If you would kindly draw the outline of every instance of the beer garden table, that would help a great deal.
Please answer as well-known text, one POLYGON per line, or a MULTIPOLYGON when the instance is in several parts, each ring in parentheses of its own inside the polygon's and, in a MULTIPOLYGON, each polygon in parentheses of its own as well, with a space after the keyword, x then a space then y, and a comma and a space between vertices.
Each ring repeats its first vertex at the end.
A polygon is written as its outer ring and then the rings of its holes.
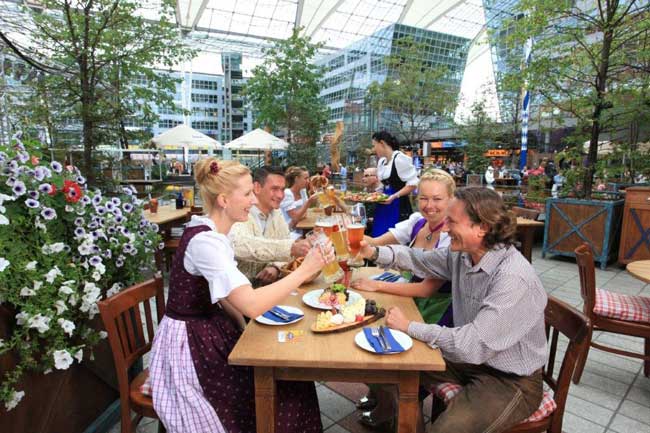
MULTIPOLYGON (((283 326, 266 326, 253 321, 249 323, 229 357, 229 364, 249 366, 254 368, 257 433, 275 433, 277 408, 276 380, 299 381, 330 381, 397 384, 399 393, 398 433, 415 433, 419 407, 418 396, 420 371, 440 371, 445 369, 445 363, 439 350, 434 350, 422 342, 414 339, 412 348, 400 354, 388 355, 377 355, 359 348, 354 341, 354 336, 363 328, 356 328, 344 332, 320 334, 313 333, 310 328, 322 310, 316 310, 302 303, 301 297, 308 291, 325 287, 321 277, 299 288, 296 295, 291 295, 279 304, 297 306, 306 314, 300 322, 283 326), (278 331, 305 331, 291 342, 278 343, 278 331)), ((398 306, 410 320, 423 321, 411 298, 375 292, 361 292, 364 297, 372 299, 385 308, 398 306)), ((378 268, 367 267, 358 269, 353 278, 375 275, 384 271, 378 268)), ((384 324, 384 318, 367 326, 384 324)))
POLYGON ((650 283, 650 260, 640 260, 631 262, 627 265, 626 270, 635 277, 647 283, 650 283))

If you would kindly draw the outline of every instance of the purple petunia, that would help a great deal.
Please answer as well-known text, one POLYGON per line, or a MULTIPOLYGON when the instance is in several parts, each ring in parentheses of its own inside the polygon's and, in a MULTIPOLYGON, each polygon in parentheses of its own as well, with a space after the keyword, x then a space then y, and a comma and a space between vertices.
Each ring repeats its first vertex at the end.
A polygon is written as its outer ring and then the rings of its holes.
POLYGON ((92 256, 89 261, 90 265, 95 266, 102 263, 102 261, 101 257, 97 256, 92 256))
POLYGON ((19 165, 18 166, 18 162, 15 160, 11 160, 8 165, 9 168, 13 171, 17 170, 19 165))
POLYGON ((97 206, 95 210, 96 211, 98 215, 104 215, 106 212, 106 208, 102 206, 97 206))
POLYGON ((26 189, 25 185, 22 181, 18 180, 16 180, 13 185, 12 190, 16 196, 20 196, 26 193, 26 189))
POLYGON ((112 253, 110 249, 106 249, 102 254, 106 259, 111 259, 112 257, 112 253))
POLYGON ((109 227, 107 230, 108 234, 110 235, 114 235, 117 231, 114 227, 109 227))
POLYGON ((45 177, 46 173, 44 169, 44 168, 39 166, 34 169, 34 173, 33 174, 35 178, 39 181, 42 181, 45 177))
POLYGON ((96 194, 93 198, 92 201, 93 205, 98 206, 100 203, 101 205, 102 198, 100 194, 96 194))
POLYGON ((83 226, 84 224, 84 219, 80 217, 76 217, 74 221, 75 226, 83 226))
POLYGON ((30 198, 25 201, 26 206, 33 209, 33 208, 37 208, 41 205, 40 204, 37 200, 30 198))
POLYGON ((41 217, 42 215, 44 219, 49 220, 55 219, 57 216, 56 212, 54 209, 45 207, 41 212, 41 217))
POLYGON ((26 152, 22 152, 22 151, 17 153, 17 156, 21 163, 23 163, 23 164, 29 160, 29 154, 26 152))
POLYGON ((111 211, 115 208, 115 206, 111 201, 107 201, 109 202, 106 202, 105 207, 106 210, 111 211))
POLYGON ((80 175, 76 177, 76 182, 81 185, 85 184, 86 183, 86 179, 82 176, 80 175))
POLYGON ((131 213, 133 209, 133 205, 129 203, 124 203, 122 206, 123 210, 128 213, 131 213))
POLYGON ((61 173, 63 169, 63 167, 60 163, 56 161, 52 161, 50 165, 52 169, 53 170, 57 173, 61 173))
POLYGON ((117 217, 122 215, 122 212, 119 207, 118 209, 117 207, 113 209, 112 212, 115 217, 117 217))
POLYGON ((85 196, 81 198, 80 201, 83 205, 87 205, 91 203, 91 199, 87 196, 85 196))
POLYGON ((38 190, 42 193, 48 194, 51 193, 52 189, 52 188, 51 184, 46 183, 42 183, 44 184, 39 185, 38 190))
POLYGON ((94 221, 87 225, 89 226, 86 226, 90 229, 94 229, 98 228, 98 226, 97 222, 94 222, 94 221))
POLYGON ((31 190, 29 191, 28 191, 27 195, 31 198, 35 200, 37 200, 38 199, 40 195, 37 191, 31 190))
POLYGON ((121 215, 119 215, 115 217, 115 221, 117 224, 121 224, 126 219, 121 215))
POLYGON ((8 155, 4 152, 0 152, 0 162, 1 162, 5 161, 8 157, 8 155))
POLYGON ((114 196, 111 200, 111 201, 115 206, 119 206, 121 204, 121 200, 119 198, 115 197, 114 196))
POLYGON ((85 230, 82 227, 76 227, 74 231, 75 236, 80 237, 86 234, 85 230))

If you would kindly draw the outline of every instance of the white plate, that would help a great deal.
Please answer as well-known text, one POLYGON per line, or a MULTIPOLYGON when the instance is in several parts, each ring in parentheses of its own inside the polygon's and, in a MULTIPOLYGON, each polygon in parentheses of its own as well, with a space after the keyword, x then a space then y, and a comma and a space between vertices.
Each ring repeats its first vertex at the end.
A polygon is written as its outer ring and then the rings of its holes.
MULTIPOLYGON (((390 332, 393 337, 402 347, 406 351, 410 349, 413 345, 413 341, 410 336, 406 334, 401 331, 391 329, 390 332)), ((377 353, 367 340, 364 333, 363 329, 355 335, 355 343, 363 349, 373 353, 377 353)), ((389 352, 388 355, 397 354, 403 352, 389 352)))
MULTIPOLYGON (((314 308, 326 310, 331 310, 332 306, 319 302, 319 297, 323 294, 324 289, 318 289, 307 292, 303 295, 302 299, 305 304, 314 308)), ((363 298, 362 295, 357 292, 348 289, 349 296, 348 299, 348 303, 355 302, 363 298)))
POLYGON ((255 320, 259 323, 267 325, 278 326, 282 326, 298 322, 304 318, 304 312, 299 308, 291 306, 283 305, 278 305, 276 306, 289 313, 297 314, 301 314, 303 316, 292 321, 286 322, 279 322, 268 319, 262 315, 258 316, 255 320))

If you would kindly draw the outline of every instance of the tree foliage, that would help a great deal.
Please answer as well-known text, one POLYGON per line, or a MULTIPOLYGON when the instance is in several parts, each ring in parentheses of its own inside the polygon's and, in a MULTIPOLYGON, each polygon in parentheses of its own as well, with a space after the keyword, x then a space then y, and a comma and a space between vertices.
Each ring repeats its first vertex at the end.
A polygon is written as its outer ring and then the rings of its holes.
POLYGON ((432 128, 430 123, 443 122, 451 118, 457 102, 457 90, 450 80, 448 70, 444 67, 431 67, 423 57, 423 53, 427 52, 424 45, 408 37, 397 40, 395 52, 384 59, 389 74, 383 83, 374 82, 369 86, 368 93, 372 108, 383 115, 382 120, 392 132, 408 143, 414 143, 423 139, 432 128))
POLYGON ((254 111, 256 125, 275 131, 282 129, 286 131, 287 142, 289 142, 288 164, 306 165, 313 169, 316 164, 316 143, 328 117, 328 108, 320 98, 322 70, 312 62, 320 44, 312 44, 309 37, 300 36, 300 29, 296 28, 288 39, 276 42, 272 48, 264 50, 265 59, 263 63, 253 69, 252 76, 246 84, 244 92, 254 111))
POLYGON ((483 174, 488 166, 489 160, 485 155, 489 148, 498 141, 499 133, 499 126, 489 115, 486 110, 484 100, 479 100, 472 105, 470 118, 464 119, 464 124, 459 126, 460 137, 466 143, 465 152, 467 159, 465 166, 466 171, 470 173, 483 174))
POLYGON ((624 102, 623 95, 636 100, 647 98, 640 90, 647 85, 649 51, 648 47, 650 24, 649 18, 650 3, 645 0, 608 0, 580 2, 548 0, 522 0, 517 7, 522 14, 505 25, 512 25, 513 31, 509 37, 509 43, 513 46, 522 46, 528 38, 533 38, 534 44, 531 62, 521 78, 528 81, 529 88, 542 98, 546 105, 558 109, 566 116, 576 119, 579 128, 588 135, 590 143, 584 170, 583 189, 586 197, 590 199, 597 156, 597 150, 600 134, 619 126, 625 121, 625 113, 630 113, 629 102, 624 102))
MULTIPOLYGON (((42 105, 39 118, 49 127, 54 146, 65 145, 62 132, 66 124, 79 123, 82 129, 83 159, 83 171, 91 185, 95 183, 95 170, 93 166, 93 150, 101 144, 129 146, 129 124, 142 125, 150 124, 157 119, 152 105, 172 107, 176 81, 166 74, 155 73, 153 67, 171 67, 193 57, 194 51, 185 46, 174 23, 174 1, 164 0, 156 6, 157 20, 147 19, 143 16, 142 3, 135 0, 41 0, 42 8, 24 7, 19 14, 9 15, 3 19, 8 30, 0 35, 19 57, 42 72, 34 87, 33 101, 42 105), (18 33, 31 34, 30 40, 26 44, 18 33)), ((145 8, 144 13, 151 15, 145 8)))

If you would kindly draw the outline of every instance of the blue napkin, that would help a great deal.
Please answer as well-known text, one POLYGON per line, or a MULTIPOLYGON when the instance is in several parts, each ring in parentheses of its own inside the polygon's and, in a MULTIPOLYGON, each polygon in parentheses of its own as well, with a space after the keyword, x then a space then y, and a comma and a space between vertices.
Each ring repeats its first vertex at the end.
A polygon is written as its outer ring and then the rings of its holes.
POLYGON ((303 314, 291 313, 279 307, 276 306, 271 309, 287 316, 288 316, 288 320, 285 320, 273 314, 269 311, 265 312, 262 316, 270 320, 281 323, 287 323, 295 320, 304 316, 303 314))
POLYGON ((392 350, 384 351, 378 338, 377 338, 372 335, 371 328, 363 328, 364 333, 368 343, 372 346, 376 353, 380 354, 391 353, 399 353, 404 351, 404 349, 397 341, 391 333, 389 329, 385 327, 384 332, 385 338, 389 344, 392 350))
POLYGON ((393 272, 384 272, 384 273, 371 277, 371 279, 379 281, 390 282, 405 282, 408 281, 401 277, 401 275, 392 273, 393 272))

